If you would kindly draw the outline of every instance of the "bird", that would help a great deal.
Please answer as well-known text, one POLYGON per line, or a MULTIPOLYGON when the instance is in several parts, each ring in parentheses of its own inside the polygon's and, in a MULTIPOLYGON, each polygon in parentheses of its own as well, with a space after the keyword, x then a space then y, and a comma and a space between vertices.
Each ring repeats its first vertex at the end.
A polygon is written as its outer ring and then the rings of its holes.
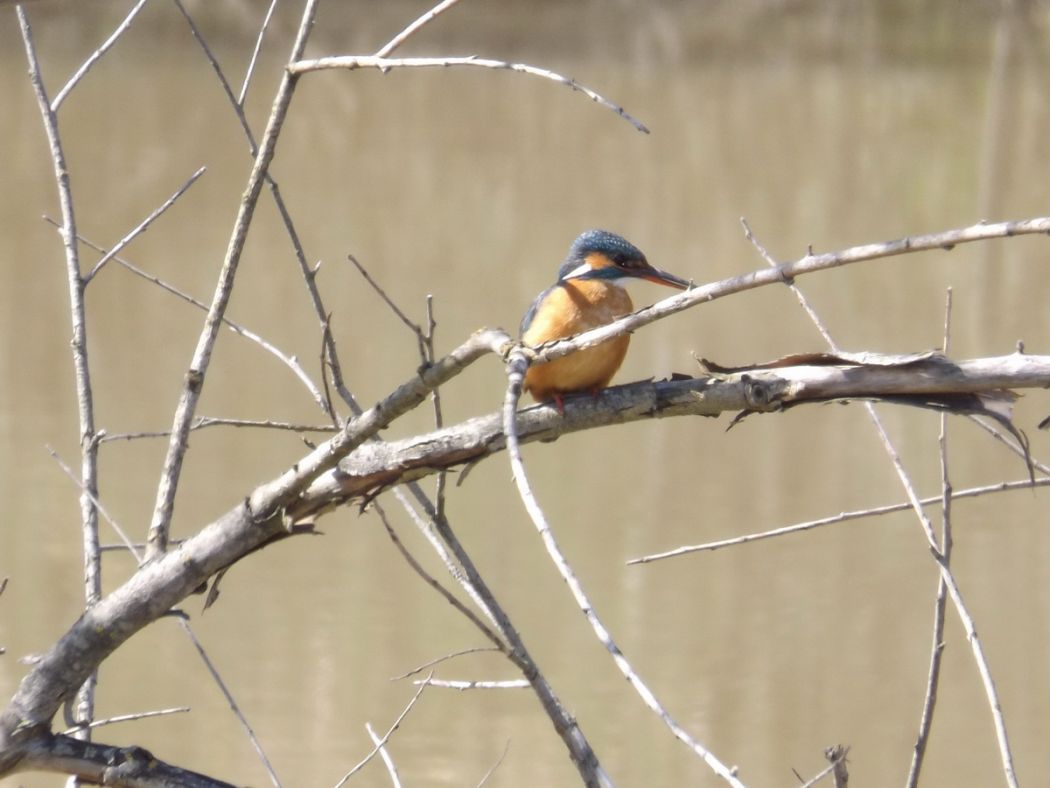
MULTIPOLYGON (((691 288, 691 282, 653 267, 638 248, 621 236, 607 230, 593 229, 580 234, 572 244, 565 260, 559 268, 555 284, 543 291, 534 301, 522 320, 519 335, 524 344, 534 347, 553 340, 569 337, 609 323, 633 311, 633 304, 624 286, 630 280, 643 279, 682 290, 691 288)), ((564 395, 587 391, 594 395, 608 385, 624 360, 631 338, 625 334, 592 347, 580 350, 547 363, 529 366, 522 387, 540 402, 554 401, 560 413, 564 413, 564 395)))

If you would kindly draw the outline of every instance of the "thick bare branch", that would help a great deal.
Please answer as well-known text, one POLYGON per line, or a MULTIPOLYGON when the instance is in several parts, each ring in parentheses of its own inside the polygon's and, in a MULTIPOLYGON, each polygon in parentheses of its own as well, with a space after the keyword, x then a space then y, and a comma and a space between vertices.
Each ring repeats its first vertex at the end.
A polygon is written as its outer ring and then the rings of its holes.
MULTIPOLYGON (((775 411, 787 405, 833 399, 911 396, 918 398, 1050 385, 1050 356, 1015 354, 1001 357, 952 362, 935 355, 926 356, 922 364, 893 367, 879 365, 839 367, 797 366, 660 382, 642 382, 607 388, 598 398, 583 397, 567 399, 563 417, 551 406, 533 406, 517 413, 517 428, 520 442, 551 441, 562 435, 618 423, 673 416, 717 416, 724 412, 775 411)), ((289 514, 294 518, 311 516, 332 506, 444 470, 475 463, 507 447, 499 413, 492 413, 434 432, 399 441, 362 446, 330 472, 318 478, 289 514)))
MULTIPOLYGON (((28 62, 30 79, 38 104, 49 145, 63 219, 60 231, 64 247, 72 332, 71 343, 78 409, 81 456, 80 500, 84 575, 85 602, 88 609, 101 598, 101 569, 98 527, 98 512, 95 505, 98 493, 98 445, 96 441, 94 404, 88 352, 88 334, 85 301, 86 280, 81 273, 73 196, 56 113, 49 101, 43 81, 28 18, 23 8, 19 5, 16 10, 28 62)), ((96 674, 90 671, 82 677, 82 686, 76 701, 75 722, 85 724, 93 718, 96 674)), ((86 740, 90 738, 90 730, 85 728, 76 735, 86 740)))
POLYGON ((31 747, 50 736, 50 719, 100 663, 132 635, 165 614, 217 572, 270 541, 289 534, 291 529, 285 512, 317 476, 335 466, 340 459, 408 411, 422 403, 433 388, 446 382, 480 357, 501 348, 509 340, 501 331, 477 332, 466 343, 415 376, 278 477, 257 487, 243 501, 172 551, 141 567, 130 579, 91 608, 36 663, 0 716, 0 776, 16 768, 31 747))
POLYGON ((235 788, 232 784, 158 760, 152 753, 140 747, 117 747, 81 741, 69 736, 59 734, 51 737, 36 737, 27 748, 20 765, 25 770, 51 771, 72 775, 94 784, 132 788, 235 788))

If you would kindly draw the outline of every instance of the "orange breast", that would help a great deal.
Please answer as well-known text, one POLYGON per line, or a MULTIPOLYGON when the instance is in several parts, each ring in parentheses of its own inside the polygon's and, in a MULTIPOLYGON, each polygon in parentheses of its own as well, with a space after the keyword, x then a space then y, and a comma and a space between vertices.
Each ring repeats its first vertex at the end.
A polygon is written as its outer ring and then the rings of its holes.
MULTIPOLYGON (((624 288, 597 280, 570 280, 553 288, 538 307, 535 316, 521 338, 528 345, 538 345, 551 340, 568 337, 608 323, 632 311, 633 303, 624 288)), ((556 395, 605 388, 621 365, 626 354, 630 339, 625 335, 591 348, 581 350, 548 363, 530 367, 526 374, 524 388, 538 400, 548 400, 556 395)))

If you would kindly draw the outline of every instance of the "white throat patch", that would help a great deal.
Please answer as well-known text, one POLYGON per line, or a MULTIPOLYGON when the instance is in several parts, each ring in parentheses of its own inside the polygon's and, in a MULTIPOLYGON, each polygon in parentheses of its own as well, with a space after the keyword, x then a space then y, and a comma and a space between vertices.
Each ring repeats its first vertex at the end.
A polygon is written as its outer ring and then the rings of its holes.
MULTIPOLYGON (((588 273, 593 270, 588 264, 584 263, 571 271, 563 277, 563 280, 567 280, 580 277, 588 273)), ((610 279, 602 279, 602 281, 614 286, 625 288, 626 283, 636 278, 629 276, 623 276, 610 279)))
POLYGON ((565 279, 569 279, 578 277, 590 271, 591 267, 587 263, 583 263, 563 277, 565 279))

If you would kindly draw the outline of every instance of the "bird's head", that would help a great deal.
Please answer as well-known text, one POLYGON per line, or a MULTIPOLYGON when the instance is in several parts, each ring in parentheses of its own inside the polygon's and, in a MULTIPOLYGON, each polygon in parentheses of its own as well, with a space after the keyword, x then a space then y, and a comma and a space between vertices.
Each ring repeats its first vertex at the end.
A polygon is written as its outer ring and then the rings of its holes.
POLYGON ((679 289, 689 289, 691 283, 676 276, 653 267, 639 249, 622 237, 608 231, 597 229, 584 232, 573 242, 566 260, 558 271, 558 282, 574 279, 599 279, 622 287, 627 280, 634 278, 643 279, 679 289))

